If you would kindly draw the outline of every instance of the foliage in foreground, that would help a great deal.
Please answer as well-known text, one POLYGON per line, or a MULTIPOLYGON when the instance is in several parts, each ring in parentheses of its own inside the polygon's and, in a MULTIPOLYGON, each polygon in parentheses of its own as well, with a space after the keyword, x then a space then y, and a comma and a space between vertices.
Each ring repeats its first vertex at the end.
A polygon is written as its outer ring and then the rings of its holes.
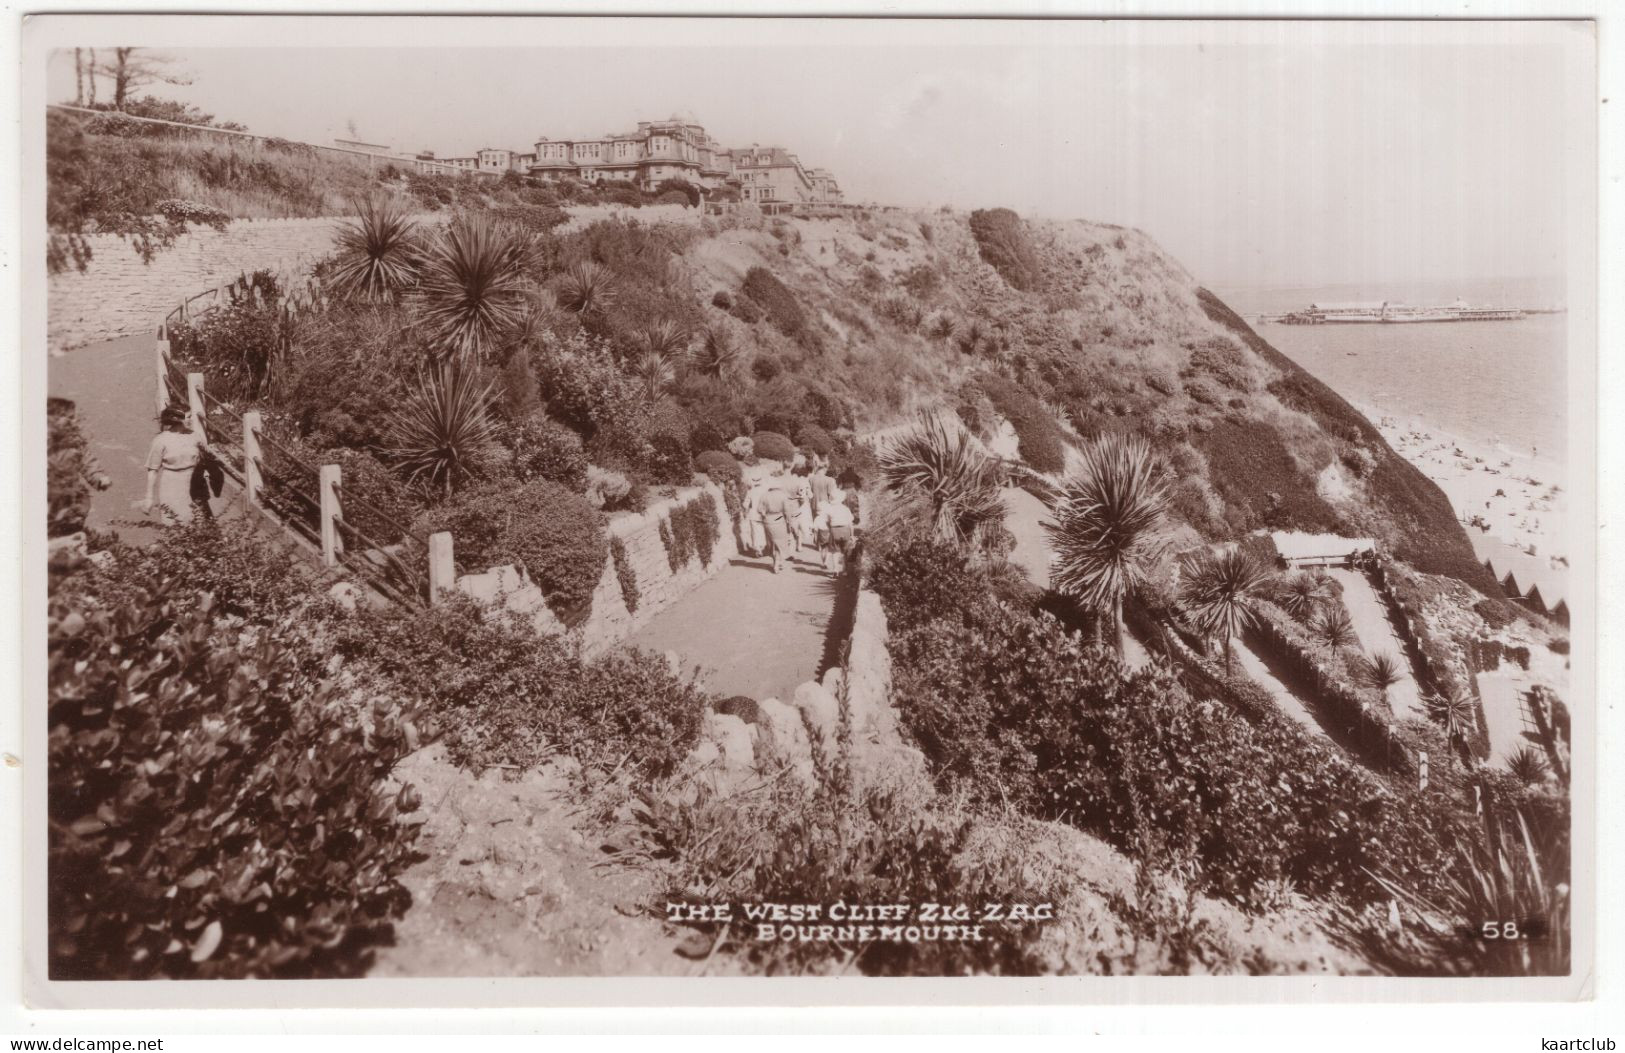
POLYGON ((696 685, 673 674, 660 656, 633 651, 616 653, 589 662, 569 640, 538 635, 517 617, 460 600, 425 611, 362 612, 343 626, 338 641, 339 652, 362 661, 403 696, 419 700, 445 738, 453 761, 474 768, 500 764, 524 769, 558 754, 574 758, 586 769, 607 771, 623 767, 650 777, 668 774, 692 747, 709 698, 696 685))
POLYGON ((1333 749, 1315 743, 1282 719, 1251 723, 1216 702, 1195 699, 1161 666, 1130 675, 1109 650, 1087 645, 1055 619, 1010 602, 991 571, 927 541, 879 554, 871 579, 888 612, 894 668, 894 702, 906 727, 926 754, 940 784, 1043 818, 1060 818, 1137 853, 1141 815, 1149 816, 1154 859, 1195 858, 1205 886, 1244 903, 1257 902, 1269 888, 1289 879, 1305 892, 1368 899, 1379 892, 1360 867, 1391 872, 1430 890, 1450 859, 1446 836, 1464 824, 1443 772, 1427 794, 1385 786, 1333 749))
POLYGON ((396 877, 411 862, 416 829, 400 820, 418 804, 411 788, 389 792, 384 779, 418 739, 408 713, 380 694, 364 709, 336 694, 308 635, 309 615, 293 613, 291 569, 276 553, 249 535, 222 537, 212 525, 174 528, 145 554, 117 549, 113 570, 88 569, 58 584, 50 601, 49 917, 53 979, 355 976, 407 901, 396 877), (211 567, 206 548, 229 543, 237 555, 231 568, 211 567), (221 620, 228 609, 256 611, 268 621, 221 620))

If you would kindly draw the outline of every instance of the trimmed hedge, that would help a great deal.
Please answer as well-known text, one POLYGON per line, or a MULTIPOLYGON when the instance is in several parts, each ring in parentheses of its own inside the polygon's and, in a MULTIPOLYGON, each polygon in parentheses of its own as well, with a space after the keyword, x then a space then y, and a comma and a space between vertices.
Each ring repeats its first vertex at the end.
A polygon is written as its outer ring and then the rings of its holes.
POLYGON ((764 431, 755 433, 751 438, 752 448, 755 456, 788 464, 794 460, 796 450, 794 445, 785 435, 775 432, 764 431))

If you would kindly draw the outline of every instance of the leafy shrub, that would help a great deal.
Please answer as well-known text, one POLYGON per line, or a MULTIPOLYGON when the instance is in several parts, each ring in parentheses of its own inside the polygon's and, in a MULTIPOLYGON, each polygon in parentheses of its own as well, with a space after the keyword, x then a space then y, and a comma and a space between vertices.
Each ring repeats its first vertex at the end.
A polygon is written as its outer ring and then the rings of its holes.
POLYGON ((1014 290, 1029 291, 1036 287, 1039 279, 1039 269, 1036 256, 1028 240, 1020 217, 1008 208, 972 211, 969 222, 971 232, 976 241, 982 259, 995 269, 1014 290))
POLYGON ((794 460, 796 449, 787 437, 779 433, 768 431, 758 431, 751 438, 754 454, 758 457, 782 462, 787 464, 794 460))
POLYGON ((1220 704, 1194 699, 1164 666, 1129 675, 1111 649, 1086 645, 1056 620, 995 597, 985 572, 940 546, 920 542, 879 555, 870 577, 893 626, 889 646, 894 665, 894 700, 905 726, 920 744, 940 783, 1047 818, 1061 817, 1137 853, 1149 842, 1155 857, 1197 859, 1206 884, 1245 903, 1269 883, 1289 878, 1312 894, 1339 893, 1368 901, 1381 895, 1360 868, 1399 868, 1415 880, 1430 881, 1447 858, 1439 833, 1464 816, 1399 784, 1385 789, 1347 760, 1279 718, 1252 723, 1220 704))
POLYGON ((224 399, 242 398, 253 401, 265 394, 283 345, 278 313, 274 304, 249 302, 245 300, 223 305, 203 315, 196 322, 175 324, 169 331, 172 354, 208 376, 210 393, 224 399))
POLYGON ((589 465, 586 471, 586 499, 592 507, 608 512, 630 508, 634 487, 623 474, 589 465))
POLYGON ((322 463, 339 465, 342 490, 340 501, 345 522, 379 543, 390 544, 400 540, 419 508, 419 504, 391 470, 366 451, 336 448, 322 455, 322 463))
POLYGON ((54 397, 47 400, 47 458, 48 538, 69 535, 83 530, 90 506, 92 490, 106 490, 112 482, 101 470, 89 448, 75 406, 71 401, 54 397))
POLYGON ((1281 434, 1268 421, 1227 418, 1193 440, 1208 462, 1210 480, 1216 492, 1234 514, 1235 527, 1244 531, 1265 527, 1321 532, 1335 531, 1340 525, 1335 511, 1319 496, 1314 479, 1299 467, 1281 434))
POLYGON ((743 486, 743 471, 737 460, 730 454, 716 450, 708 450, 695 457, 695 468, 726 489, 730 486, 743 486))
POLYGON ((1058 473, 1065 469, 1064 435, 1050 414, 1038 400, 1014 382, 997 374, 985 373, 977 376, 972 382, 973 386, 987 397, 999 414, 1010 421, 1017 434, 1022 459, 1037 472, 1058 473))
POLYGON ((1252 390, 1256 385, 1255 376, 1247 352, 1230 339, 1215 338, 1201 342, 1191 351, 1187 368, 1191 374, 1209 376, 1228 389, 1239 391, 1252 390))
POLYGON ((761 307, 767 318, 777 329, 805 346, 816 345, 816 333, 810 328, 808 320, 793 292, 768 270, 759 266, 753 266, 746 273, 741 289, 744 295, 761 307))
POLYGON ((748 460, 755 456, 754 443, 749 436, 738 436, 728 442, 728 450, 733 456, 741 460, 748 460))
POLYGON ((222 628, 210 600, 197 601, 198 582, 151 559, 124 561, 121 588, 99 596, 104 581, 78 582, 51 598, 49 626, 49 941, 52 979, 300 977, 358 975, 408 900, 397 879, 411 861, 416 829, 397 817, 418 807, 414 789, 388 793, 385 780, 396 763, 418 743, 409 715, 387 697, 373 695, 369 711, 358 711, 311 672, 313 649, 296 617, 250 635, 222 628))
POLYGON ((521 421, 508 435, 515 475, 523 482, 539 479, 551 480, 578 492, 585 486, 588 464, 581 439, 575 432, 541 413, 534 413, 521 421))
POLYGON ((550 411, 559 419, 590 439, 599 430, 617 428, 637 431, 644 401, 638 382, 619 368, 612 354, 602 342, 578 332, 565 339, 548 336, 546 351, 535 358, 534 365, 550 411))
POLYGON ((483 486, 460 496, 457 501, 428 512, 420 526, 423 533, 448 530, 453 534, 459 560, 466 566, 479 570, 510 563, 520 566, 545 593, 549 606, 567 626, 585 620, 608 553, 602 518, 587 499, 550 480, 541 479, 514 488, 501 485, 483 486))
POLYGON ((835 440, 824 428, 816 424, 802 424, 795 433, 797 446, 810 451, 820 457, 827 458, 833 454, 836 448, 835 440))
POLYGON ((725 311, 730 310, 733 305, 733 299, 730 293, 725 290, 718 290, 714 293, 711 301, 712 305, 725 311))
POLYGON ((589 662, 567 638, 538 635, 514 616, 461 599, 424 610, 363 611, 338 639, 338 651, 368 663, 377 675, 407 697, 423 699, 446 737, 451 758, 474 768, 501 763, 527 769, 554 754, 569 755, 591 770, 606 771, 623 764, 646 778, 669 773, 689 752, 710 699, 693 684, 672 675, 661 656, 628 650, 589 662))
POLYGON ((928 299, 939 289, 941 282, 941 275, 936 269, 928 264, 920 264, 913 267, 902 276, 901 283, 909 294, 919 299, 928 299))
POLYGON ((686 485, 692 481, 694 469, 689 443, 687 421, 673 407, 663 406, 664 411, 656 414, 645 437, 647 452, 641 462, 648 481, 655 484, 674 485, 686 485))
POLYGON ((613 534, 609 540, 610 550, 614 565, 621 594, 629 613, 635 613, 640 600, 640 593, 635 568, 631 565, 623 538, 613 534))

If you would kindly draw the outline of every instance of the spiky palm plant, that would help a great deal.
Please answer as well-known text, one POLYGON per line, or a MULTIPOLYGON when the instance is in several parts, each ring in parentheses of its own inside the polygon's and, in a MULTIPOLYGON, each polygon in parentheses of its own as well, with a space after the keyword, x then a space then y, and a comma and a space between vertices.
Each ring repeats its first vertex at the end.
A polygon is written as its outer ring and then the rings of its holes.
POLYGON ((643 386, 645 397, 652 403, 659 402, 675 379, 675 368, 669 358, 651 351, 643 351, 632 361, 629 371, 643 386))
POLYGON ((739 363, 741 356, 739 349, 735 346, 728 331, 718 327, 710 327, 705 330, 701 340, 690 353, 688 360, 691 368, 702 375, 720 380, 732 373, 739 363))
POLYGON ((1222 642, 1227 673, 1233 672, 1232 640, 1254 621, 1255 615, 1253 601, 1270 576, 1270 572, 1249 553, 1237 547, 1230 547, 1216 555, 1206 550, 1194 557, 1187 558, 1182 567, 1181 583, 1184 605, 1199 631, 1209 637, 1218 636, 1222 642))
POLYGON ((1425 896, 1388 873, 1371 875, 1395 901, 1409 909, 1416 924, 1410 930, 1387 934, 1408 944, 1406 956, 1424 968, 1409 971, 1460 972, 1473 975, 1563 975, 1570 967, 1569 869, 1566 842, 1558 831, 1533 829, 1521 808, 1506 816, 1497 808, 1485 808, 1481 833, 1453 836, 1456 857, 1442 876, 1439 893, 1425 896))
POLYGON ((388 454, 410 483, 419 485, 446 497, 467 480, 479 474, 484 464, 497 453, 497 424, 491 411, 492 389, 463 365, 453 362, 429 368, 420 376, 418 384, 388 422, 388 454))
POLYGON ((1080 470, 1065 482, 1051 508, 1055 522, 1044 524, 1056 553, 1051 575, 1052 587, 1076 600, 1111 625, 1115 649, 1122 650, 1122 608, 1125 596, 1144 579, 1167 545, 1159 530, 1168 505, 1167 480, 1161 464, 1143 438, 1110 436, 1095 441, 1082 451, 1080 470))
POLYGON ((641 325, 633 335, 632 342, 635 353, 638 357, 653 356, 668 362, 678 355, 687 345, 688 335, 679 324, 669 318, 641 325))
POLYGON ((1506 765, 1510 773, 1524 786, 1531 787, 1544 781, 1548 772, 1548 763, 1539 751, 1530 746, 1523 746, 1507 759, 1506 765))
POLYGON ((1300 572, 1287 578, 1281 591, 1281 605, 1299 621, 1307 622, 1317 613, 1327 596, 1327 585, 1324 578, 1308 572, 1300 572))
POLYGON ((1378 691, 1386 703, 1389 689, 1404 680, 1404 672, 1398 660, 1390 653, 1382 652, 1361 661, 1357 668, 1359 679, 1367 685, 1378 691))
POLYGON ((1441 725, 1451 745, 1459 750, 1463 749, 1472 730, 1476 727, 1475 700, 1467 690, 1455 687, 1447 693, 1432 695, 1426 699, 1426 704, 1434 720, 1441 725))
POLYGON ((1311 623, 1311 629, 1316 637, 1334 651, 1348 647, 1356 642, 1357 636, 1352 622, 1347 612, 1339 608, 1321 610, 1311 623))
POLYGON ((1005 512, 1000 493, 1004 479, 1001 464, 981 450, 962 427, 940 416, 923 414, 917 427, 882 448, 879 460, 888 490, 919 501, 925 509, 934 535, 944 541, 976 551, 1003 522, 1005 512))
POLYGON ((335 239, 336 255, 334 266, 326 278, 329 286, 338 296, 375 303, 392 303, 417 282, 421 265, 422 245, 415 225, 402 204, 391 198, 368 198, 357 206, 357 221, 342 225, 335 239))
POLYGON ((417 294, 421 321, 440 356, 484 360, 521 322, 525 313, 529 280, 525 273, 529 237, 484 217, 475 216, 457 219, 429 246, 417 294))
POLYGON ((567 310, 583 316, 601 313, 613 304, 615 298, 613 276, 609 270, 593 260, 580 260, 569 265, 559 280, 557 295, 559 304, 567 310))

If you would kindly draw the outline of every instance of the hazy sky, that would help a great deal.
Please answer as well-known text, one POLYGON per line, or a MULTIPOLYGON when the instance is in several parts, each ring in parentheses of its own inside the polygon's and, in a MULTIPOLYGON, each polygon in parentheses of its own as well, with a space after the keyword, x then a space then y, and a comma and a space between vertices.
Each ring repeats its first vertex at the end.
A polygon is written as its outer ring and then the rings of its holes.
MULTIPOLYGON (((1268 23, 1214 30, 1158 24, 1127 34, 1084 22, 1000 35, 969 24, 935 44, 927 33, 840 45, 779 40, 711 45, 432 47, 434 33, 408 36, 409 47, 187 48, 174 51, 194 84, 160 91, 267 134, 325 142, 353 121, 362 138, 453 156, 491 144, 529 150, 538 136, 586 136, 630 128, 640 119, 691 115, 726 145, 781 144, 837 174, 850 200, 914 205, 1009 206, 1025 214, 1086 218, 1145 228, 1203 281, 1214 285, 1391 282, 1562 274, 1566 229, 1579 205, 1565 196, 1565 172, 1589 161, 1593 129, 1571 90, 1577 62, 1589 70, 1589 37, 1507 26, 1490 36, 1365 26, 1358 32, 1268 23)), ((72 101, 72 59, 58 53, 48 72, 51 101, 72 101)))

